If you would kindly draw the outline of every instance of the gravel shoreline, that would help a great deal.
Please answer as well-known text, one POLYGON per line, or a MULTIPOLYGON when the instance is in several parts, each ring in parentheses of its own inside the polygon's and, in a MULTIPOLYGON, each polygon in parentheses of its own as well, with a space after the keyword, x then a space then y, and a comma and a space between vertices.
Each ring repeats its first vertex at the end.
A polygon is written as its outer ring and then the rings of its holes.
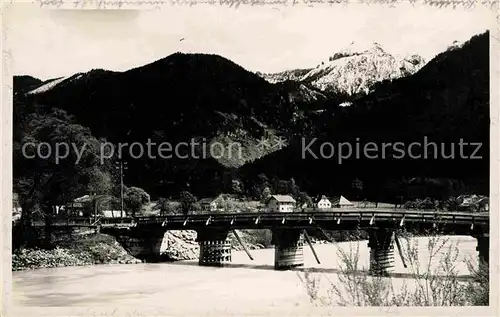
MULTIPOLYGON (((132 256, 118 243, 114 237, 104 234, 89 233, 85 234, 70 236, 62 236, 56 237, 55 247, 50 249, 36 248, 28 248, 14 251, 12 255, 12 271, 28 270, 42 268, 50 268, 74 266, 81 266, 103 264, 133 264, 144 262, 132 256)), ((165 261, 172 261, 193 260, 198 258, 199 254, 199 247, 196 241, 196 231, 172 230, 174 231, 166 231, 160 251, 161 258, 165 261)), ((267 247, 260 243, 255 243, 256 237, 254 233, 242 232, 241 235, 246 247, 251 250, 260 249, 267 247)), ((232 234, 228 237, 232 242, 232 249, 236 252, 244 249, 236 240, 232 234)))
POLYGON ((141 263, 142 261, 131 256, 123 248, 113 237, 107 235, 97 234, 87 235, 79 237, 74 237, 69 241, 60 242, 52 249, 28 248, 14 251, 12 255, 12 271, 28 270, 32 269, 61 267, 72 266, 80 266, 100 264, 130 264, 141 263))

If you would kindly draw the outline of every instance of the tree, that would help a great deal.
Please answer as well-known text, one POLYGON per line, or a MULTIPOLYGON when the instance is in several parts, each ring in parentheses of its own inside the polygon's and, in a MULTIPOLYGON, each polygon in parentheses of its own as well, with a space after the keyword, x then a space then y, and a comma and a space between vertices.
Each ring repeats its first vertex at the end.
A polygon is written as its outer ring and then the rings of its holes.
POLYGON ((261 193, 260 200, 262 201, 266 201, 272 193, 269 187, 264 187, 261 193))
POLYGON ((294 178, 291 178, 289 181, 289 193, 293 196, 297 196, 297 197, 301 195, 300 190, 300 188, 296 183, 294 178))
POLYGON ((198 202, 196 202, 192 204, 191 209, 192 210, 194 214, 199 214, 202 210, 201 204, 198 202))
POLYGON ((313 202, 310 196, 305 192, 299 191, 295 197, 296 200, 298 204, 298 206, 302 207, 305 204, 309 207, 313 205, 313 202))
POLYGON ((187 191, 184 191, 180 193, 181 212, 182 211, 184 215, 188 215, 189 211, 194 209, 198 206, 194 206, 194 205, 197 201, 197 199, 194 195, 187 191))
POLYGON ((220 205, 221 207, 221 213, 232 213, 237 211, 238 203, 237 205, 236 201, 230 198, 227 198, 223 200, 220 205))
POLYGON ((262 190, 259 186, 255 185, 251 187, 251 191, 247 193, 248 196, 253 198, 255 199, 259 199, 261 198, 262 190))
POLYGON ((166 198, 160 197, 157 201, 153 209, 158 210, 160 210, 160 215, 164 216, 165 215, 172 215, 177 214, 179 210, 176 207, 169 203, 169 202, 166 198))
POLYGON ((80 196, 91 192, 95 194, 106 194, 109 189, 109 176, 105 166, 100 164, 99 142, 91 134, 89 129, 75 123, 72 117, 62 110, 54 109, 47 113, 23 113, 18 111, 15 122, 23 128, 18 127, 14 130, 13 161, 14 191, 18 193, 19 201, 22 209, 21 224, 24 233, 18 247, 22 247, 29 242, 31 221, 35 211, 39 210, 49 229, 52 219, 54 206, 63 205, 80 196), (58 147, 60 151, 58 158, 55 151, 58 147), (50 147, 51 153, 47 152, 50 147))
POLYGON ((260 185, 265 186, 269 186, 269 180, 267 176, 263 173, 261 173, 256 177, 258 177, 258 181, 260 185))
POLYGON ((355 194, 357 199, 359 200, 359 199, 362 195, 363 190, 364 186, 363 182, 357 178, 353 180, 351 184, 351 188, 352 188, 355 194))
POLYGON ((160 197, 157 201, 155 205, 153 206, 153 210, 158 210, 160 211, 160 215, 166 215, 167 213, 167 211, 170 205, 167 199, 163 197, 160 197))
POLYGON ((270 195, 270 188, 269 190, 270 184, 269 180, 267 177, 264 173, 260 173, 262 174, 257 175, 257 179, 252 187, 251 193, 250 194, 255 198, 259 200, 260 200, 270 195), (268 193, 264 191, 269 191, 269 193, 268 193))
POLYGON ((231 192, 235 194, 241 195, 244 191, 243 187, 243 183, 239 180, 237 179, 233 179, 231 185, 231 192))
POLYGON ((148 193, 142 189, 137 187, 131 187, 129 188, 125 188, 124 193, 124 203, 127 209, 131 211, 133 217, 134 216, 141 211, 144 205, 150 202, 150 197, 148 193))
POLYGON ((288 181, 277 179, 279 178, 274 177, 271 182, 272 190, 273 193, 280 194, 284 195, 289 194, 289 191, 291 187, 291 185, 288 181))

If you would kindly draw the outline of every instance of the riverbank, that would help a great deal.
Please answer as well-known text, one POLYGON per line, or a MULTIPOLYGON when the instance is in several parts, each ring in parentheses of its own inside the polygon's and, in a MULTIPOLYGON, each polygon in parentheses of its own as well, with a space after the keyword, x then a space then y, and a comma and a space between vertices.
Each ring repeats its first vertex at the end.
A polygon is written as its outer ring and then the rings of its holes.
POLYGON ((131 256, 127 252, 113 237, 103 234, 87 234, 76 237, 69 237, 56 242, 54 248, 49 249, 33 248, 14 251, 12 255, 12 271, 71 266, 81 266, 99 264, 132 264, 141 263, 142 261, 131 256))
MULTIPOLYGON (((55 236, 52 248, 48 249, 37 247, 14 251, 12 257, 12 270, 14 271, 72 266, 82 266, 100 264, 132 264, 141 263, 142 261, 130 255, 116 240, 113 236, 97 233, 91 230, 72 234, 55 236)), ((187 230, 173 230, 165 233, 160 252, 162 260, 169 262, 198 259, 199 253, 199 247, 196 241, 196 232, 187 230)), ((247 248, 251 250, 262 249, 270 246, 271 238, 271 233, 253 230, 242 230, 239 234, 241 239, 247 248)), ((228 237, 231 242, 234 251, 239 251, 243 249, 232 232, 228 237)))

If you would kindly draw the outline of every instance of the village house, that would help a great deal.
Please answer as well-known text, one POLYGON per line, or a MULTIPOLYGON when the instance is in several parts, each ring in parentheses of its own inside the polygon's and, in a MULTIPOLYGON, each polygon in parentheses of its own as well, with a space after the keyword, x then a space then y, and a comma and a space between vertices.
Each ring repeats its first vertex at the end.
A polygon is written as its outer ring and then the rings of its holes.
POLYGON ((489 210, 489 198, 484 196, 472 195, 463 195, 458 197, 459 204, 458 209, 463 211, 467 211, 488 212, 489 210))
POLYGON ((91 205, 92 201, 92 197, 89 195, 85 195, 83 196, 75 199, 71 202, 67 204, 66 205, 64 209, 64 212, 65 210, 67 216, 89 216, 91 215, 93 210, 91 205))
POLYGON ((288 195, 271 195, 267 201, 267 206, 270 212, 293 212, 296 202, 294 198, 288 195))
POLYGON ((121 217, 122 215, 122 214, 121 210, 103 210, 99 212, 102 217, 107 218, 112 218, 121 217))
POLYGON ((204 198, 199 200, 198 202, 203 210, 205 211, 214 212, 223 210, 227 205, 226 201, 231 200, 236 200, 235 196, 234 195, 226 194, 221 194, 214 198, 204 198))
POLYGON ((324 195, 322 195, 321 198, 318 199, 315 207, 318 209, 327 209, 332 208, 332 204, 330 200, 324 195))
POLYGON ((217 204, 214 198, 202 198, 204 199, 200 199, 198 202, 200 205, 202 210, 207 211, 215 212, 217 209, 217 204))

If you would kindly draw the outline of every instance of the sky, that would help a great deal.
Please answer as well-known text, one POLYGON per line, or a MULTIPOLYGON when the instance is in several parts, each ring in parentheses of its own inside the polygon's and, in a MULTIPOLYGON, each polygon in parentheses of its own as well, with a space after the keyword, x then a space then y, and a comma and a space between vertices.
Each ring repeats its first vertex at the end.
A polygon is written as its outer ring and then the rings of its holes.
POLYGON ((5 45, 10 52, 12 73, 16 75, 30 75, 44 80, 99 68, 118 71, 122 71, 147 64, 176 52, 220 54, 251 71, 276 72, 289 69, 314 67, 354 41, 357 45, 364 46, 378 41, 389 53, 401 55, 419 54, 428 60, 445 49, 455 40, 464 41, 476 34, 484 32, 491 24, 492 12, 482 8, 474 10, 435 8, 421 5, 399 4, 395 8, 379 5, 351 4, 347 6, 302 8, 295 7, 239 7, 238 9, 216 6, 170 7, 160 10, 50 10, 27 4, 15 4, 6 9, 4 15, 7 27, 5 45))

